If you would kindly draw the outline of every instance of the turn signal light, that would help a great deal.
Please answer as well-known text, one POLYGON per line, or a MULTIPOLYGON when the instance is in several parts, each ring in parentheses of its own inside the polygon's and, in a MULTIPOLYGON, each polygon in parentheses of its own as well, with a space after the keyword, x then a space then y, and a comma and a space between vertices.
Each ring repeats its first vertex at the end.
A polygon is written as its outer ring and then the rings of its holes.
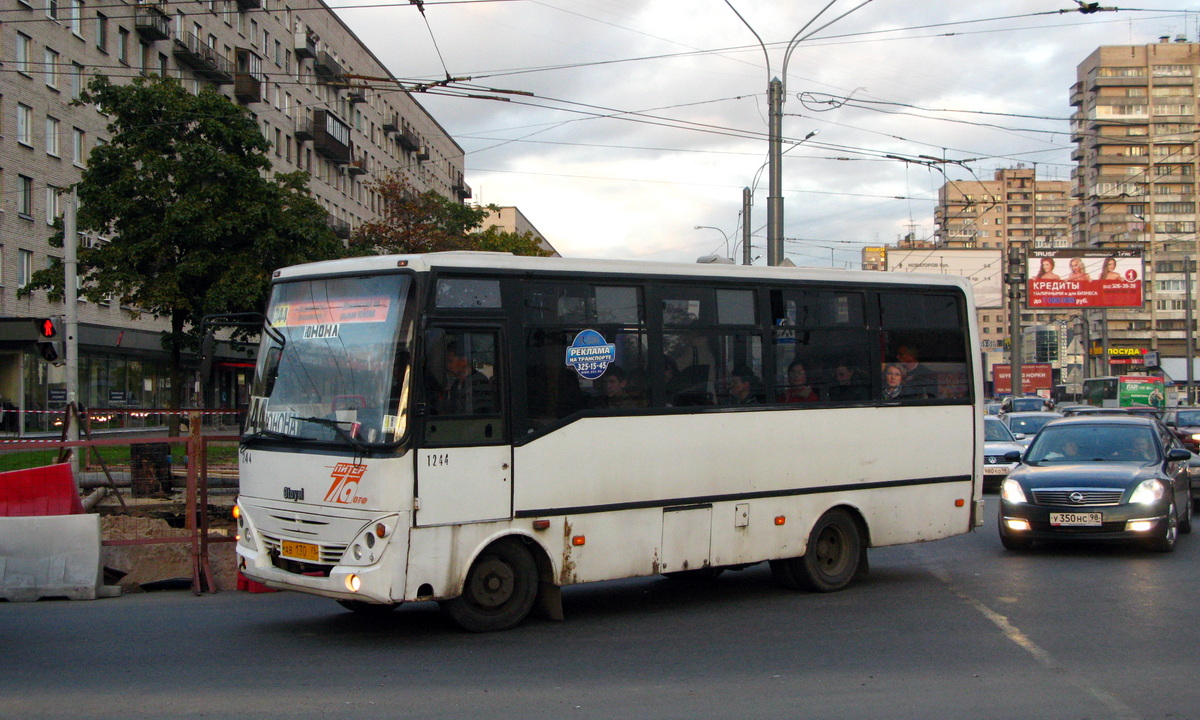
POLYGON ((547 519, 539 519, 532 522, 532 528, 536 530, 547 530, 550 526, 550 521, 547 519))
POLYGON ((774 524, 777 526, 783 526, 786 522, 786 517, 781 515, 774 518, 774 524))
POLYGON ((586 537, 582 535, 572 536, 572 546, 581 546, 585 545, 586 541, 586 537))
POLYGON ((960 508, 964 507, 965 505, 965 500, 960 498, 955 500, 955 507, 960 508))
POLYGON ((381 522, 375 526, 375 532, 376 536, 382 539, 386 537, 387 533, 387 529, 385 525, 381 522))
POLYGON ((239 519, 241 515, 240 506, 234 505, 232 509, 232 516, 234 520, 239 519))

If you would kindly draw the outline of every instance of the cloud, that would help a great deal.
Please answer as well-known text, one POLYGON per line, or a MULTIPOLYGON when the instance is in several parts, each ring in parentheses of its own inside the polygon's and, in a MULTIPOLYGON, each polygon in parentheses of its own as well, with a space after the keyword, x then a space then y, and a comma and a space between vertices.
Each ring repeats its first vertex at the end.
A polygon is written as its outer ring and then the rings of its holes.
MULTIPOLYGON (((424 20, 413 6, 342 10, 338 13, 399 79, 471 75, 475 84, 535 93, 506 103, 422 95, 417 98, 466 150, 467 180, 480 202, 517 206, 565 255, 690 261, 726 246, 722 235, 695 225, 717 226, 739 242, 742 187, 754 186, 754 254, 765 256, 767 74, 762 47, 722 0, 626 0, 610 3, 546 0, 539 2, 426 3, 424 20)), ((786 250, 797 264, 857 265, 859 245, 891 242, 911 229, 919 236, 931 236, 937 188, 947 180, 990 178, 996 168, 1036 162, 1040 177, 1070 177, 1069 94, 1077 65, 1101 44, 1155 43, 1159 36, 1187 32, 1187 3, 1176 0, 1155 3, 1163 12, 1057 13, 1073 4, 1033 1, 985 4, 935 0, 920 5, 871 2, 799 46, 789 61, 783 135, 794 141, 817 129, 821 133, 786 153, 783 168, 786 250), (881 156, 944 158, 965 163, 927 167, 881 156)), ((759 3, 731 0, 768 46, 773 74, 782 73, 783 45, 810 19, 812 10, 797 3, 759 3)), ((824 18, 831 19, 857 4, 842 0, 824 18)))

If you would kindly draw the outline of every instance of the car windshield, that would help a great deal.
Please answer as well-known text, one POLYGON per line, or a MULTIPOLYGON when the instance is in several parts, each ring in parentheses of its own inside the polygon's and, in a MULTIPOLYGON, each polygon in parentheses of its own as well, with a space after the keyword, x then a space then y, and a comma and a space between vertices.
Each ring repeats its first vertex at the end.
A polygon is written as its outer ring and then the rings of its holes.
POLYGON ((1014 442, 1015 440, 1010 431, 1002 423, 997 420, 993 420, 987 419, 984 424, 985 430, 985 442, 1014 442))
POLYGON ((1195 426, 1200 425, 1200 411, 1179 411, 1176 417, 1176 424, 1180 426, 1195 426))
POLYGON ((1045 401, 1041 398, 1018 398, 1012 400, 1012 407, 1014 411, 1034 411, 1041 410, 1044 406, 1045 401))
POLYGON ((1057 415, 1032 415, 1026 416, 1010 417, 1008 424, 1010 431, 1014 433, 1023 433, 1027 435, 1031 435, 1035 434, 1046 424, 1051 420, 1056 419, 1057 415))
POLYGON ((1092 423, 1088 424, 1053 426, 1045 428, 1037 437, 1026 455, 1026 461, 1032 464, 1050 464, 1088 462, 1130 462, 1143 464, 1155 461, 1160 457, 1152 430, 1144 426, 1092 423))

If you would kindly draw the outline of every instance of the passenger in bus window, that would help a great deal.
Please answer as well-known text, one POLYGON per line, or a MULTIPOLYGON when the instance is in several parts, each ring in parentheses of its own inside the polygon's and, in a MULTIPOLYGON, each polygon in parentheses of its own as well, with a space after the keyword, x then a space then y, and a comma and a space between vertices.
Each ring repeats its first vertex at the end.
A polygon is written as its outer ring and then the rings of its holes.
POLYGON ((641 403, 633 397, 628 387, 629 379, 625 370, 617 364, 611 364, 599 381, 601 394, 599 398, 599 407, 612 408, 625 408, 640 407, 641 403))
POLYGON ((882 400, 897 400, 901 398, 905 390, 905 382, 906 376, 905 369, 901 363, 890 363, 885 366, 883 375, 884 385, 882 400))
POLYGON ((815 402, 819 401, 819 393, 810 385, 806 365, 799 359, 795 359, 788 365, 787 376, 788 383, 785 389, 783 399, 786 403, 815 402))
POLYGON ((495 412, 494 394, 489 379, 481 372, 472 368, 469 359, 458 354, 456 345, 452 342, 447 344, 445 355, 447 386, 438 404, 439 413, 445 415, 461 415, 486 414, 495 412))
POLYGON ((834 370, 835 384, 828 391, 828 399, 837 402, 851 402, 869 399, 869 384, 856 367, 852 367, 846 363, 839 363, 834 370))
POLYGON ((903 367, 905 373, 903 397, 907 399, 921 399, 937 397, 938 389, 937 377, 929 368, 920 363, 919 351, 916 345, 910 343, 900 345, 897 349, 897 360, 903 367))
POLYGON ((730 393, 734 404, 753 404, 761 402, 761 381, 753 371, 746 367, 739 366, 735 368, 731 374, 729 383, 730 393))

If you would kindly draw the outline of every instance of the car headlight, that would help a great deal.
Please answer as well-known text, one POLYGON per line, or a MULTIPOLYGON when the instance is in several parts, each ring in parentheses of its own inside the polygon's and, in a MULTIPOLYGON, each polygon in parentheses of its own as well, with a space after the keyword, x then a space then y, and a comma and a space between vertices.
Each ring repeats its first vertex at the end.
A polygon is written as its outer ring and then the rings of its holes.
POLYGON ((1162 482, 1156 479, 1147 479, 1139 484, 1130 497, 1130 504, 1152 504, 1162 499, 1165 494, 1165 488, 1162 482))
POLYGON ((1200 442, 1200 434, 1193 434, 1190 436, 1193 441, 1197 441, 1200 442))
POLYGON ((1010 478, 1005 480, 1002 484, 1001 489, 1001 496, 1003 500, 1012 503, 1026 503, 1027 501, 1023 490, 1018 482, 1010 478))

